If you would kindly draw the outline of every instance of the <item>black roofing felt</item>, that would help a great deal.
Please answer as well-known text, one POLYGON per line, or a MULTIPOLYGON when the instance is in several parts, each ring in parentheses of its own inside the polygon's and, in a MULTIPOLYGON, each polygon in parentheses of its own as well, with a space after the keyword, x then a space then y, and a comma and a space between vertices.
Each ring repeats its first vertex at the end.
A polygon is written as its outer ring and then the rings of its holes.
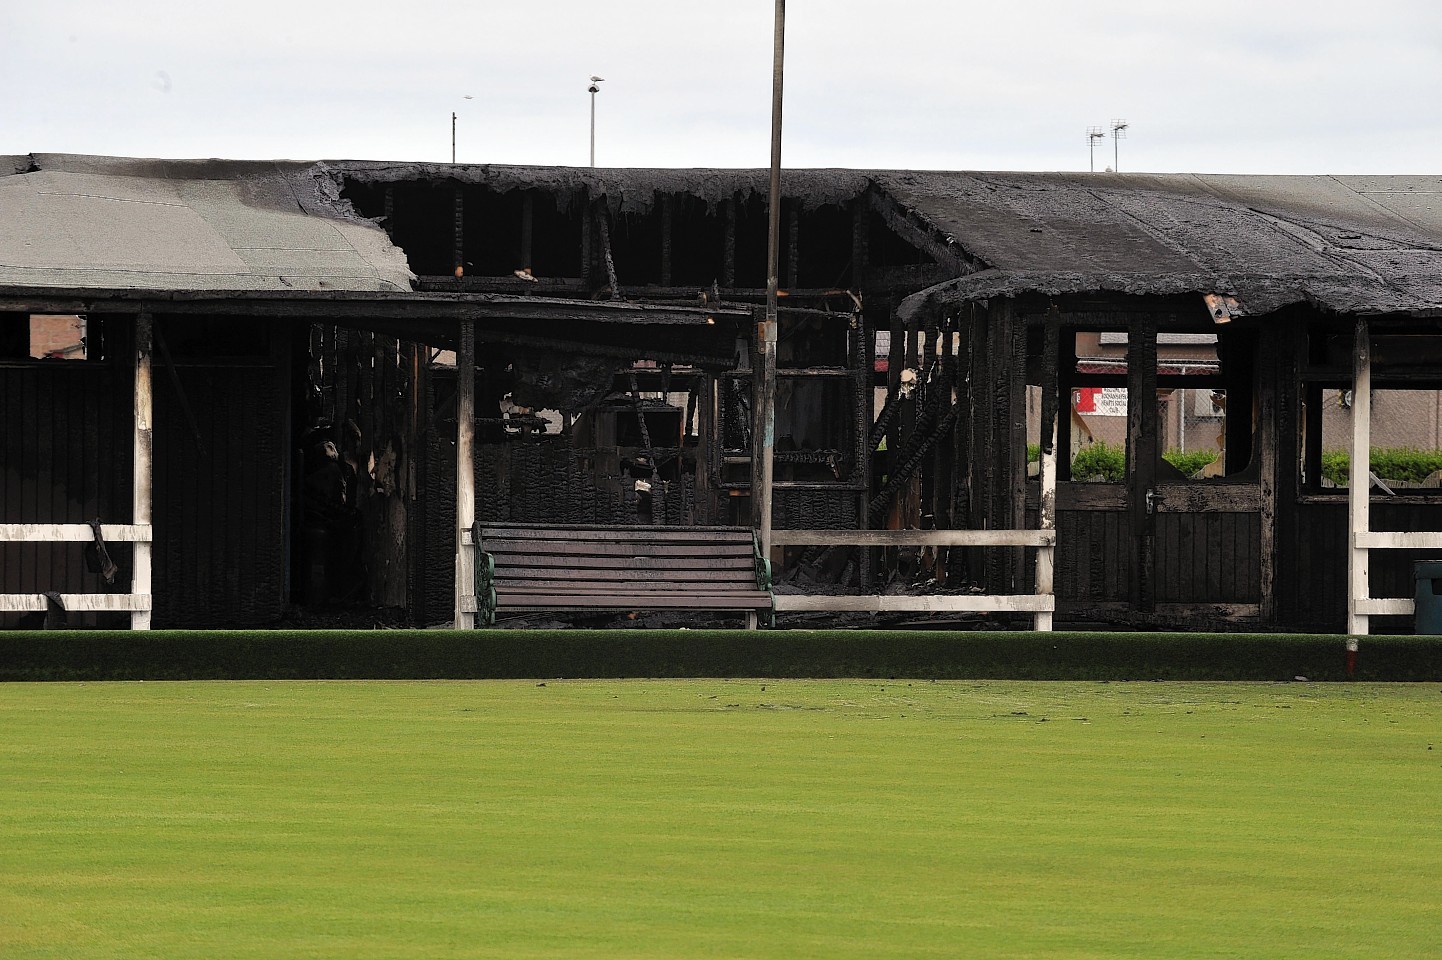
POLYGON ((942 302, 1031 293, 1055 294, 1093 292, 1148 294, 1215 292, 1237 296, 1243 313, 1266 313, 1290 303, 1307 302, 1342 313, 1433 313, 1442 308, 1442 177, 1278 177, 992 173, 903 173, 877 175, 878 187, 993 268, 940 286, 921 299, 942 302))

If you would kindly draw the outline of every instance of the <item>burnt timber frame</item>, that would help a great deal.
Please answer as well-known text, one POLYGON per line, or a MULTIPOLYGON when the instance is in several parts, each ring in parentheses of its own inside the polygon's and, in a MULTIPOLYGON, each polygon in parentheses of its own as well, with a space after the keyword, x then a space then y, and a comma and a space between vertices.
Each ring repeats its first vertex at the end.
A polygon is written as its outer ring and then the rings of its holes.
MULTIPOLYGON (((1314 468, 1321 451, 1321 389, 1353 386, 1361 406, 1350 443, 1359 477, 1368 460, 1369 385, 1442 384, 1424 364, 1385 363, 1376 342, 1395 333, 1436 338, 1438 312, 1354 314, 1287 292, 1271 312, 1234 311, 1217 327, 1198 302, 1206 287, 1125 274, 1103 279, 1005 276, 952 238, 945 208, 924 209, 926 195, 869 184, 794 196, 777 205, 781 264, 764 272, 785 282, 792 317, 851 324, 844 360, 785 360, 788 308, 780 307, 780 382, 843 383, 855 391, 843 410, 831 385, 819 389, 844 440, 776 451, 778 477, 767 484, 743 479, 751 441, 717 439, 740 414, 724 405, 768 379, 731 355, 732 327, 754 348, 761 287, 759 192, 752 187, 618 174, 610 197, 603 179, 394 169, 367 179, 365 171, 338 174, 361 216, 383 216, 422 274, 413 290, 388 294, 135 291, 6 287, 3 303, 13 309, 178 320, 188 317, 331 324, 362 334, 338 338, 354 353, 373 331, 476 356, 513 347, 618 360, 655 359, 629 394, 655 393, 676 368, 690 394, 681 445, 694 415, 709 443, 694 453, 696 496, 737 516, 771 493, 780 526, 776 552, 792 564, 842 557, 861 574, 833 573, 865 603, 880 574, 907 577, 907 586, 1033 598, 1054 593, 1059 621, 1152 627, 1192 625, 1368 630, 1376 617, 1403 617, 1412 603, 1398 594, 1406 551, 1442 549, 1430 511, 1442 517, 1442 496, 1417 490, 1398 498, 1320 489, 1314 468), (1233 394, 1226 439, 1237 468, 1222 479, 1180 482, 1161 463, 1156 392, 1179 385, 1158 369, 1157 333, 1220 331, 1225 354, 1213 385, 1233 394), (1080 378, 1073 346, 1077 331, 1128 332, 1128 370, 1090 378, 1130 393, 1124 432, 1133 470, 1117 485, 1069 480, 1072 440, 1058 413, 1080 378), (930 313, 902 315, 899 298, 959 277, 988 296, 958 297, 930 313), (1353 348, 1321 358, 1312 339, 1320 329, 1353 348), (1042 446, 1039 477, 1027 478, 1026 440, 1042 446), (871 334, 890 331, 890 349, 874 359, 871 334), (506 272, 542 263, 529 278, 506 272)), ((455 387, 470 442, 485 444, 485 372, 455 387)), ((337 389, 342 406, 370 401, 369 384, 353 379, 337 389)), ((463 506, 445 546, 464 565, 463 506)), ((104 526, 112 540, 144 535, 135 523, 104 526)), ((126 500, 146 483, 112 477, 126 500)), ((46 524, 46 537, 82 534, 46 524)), ((1272 292, 1288 278, 1265 277, 1261 285, 1272 292)))

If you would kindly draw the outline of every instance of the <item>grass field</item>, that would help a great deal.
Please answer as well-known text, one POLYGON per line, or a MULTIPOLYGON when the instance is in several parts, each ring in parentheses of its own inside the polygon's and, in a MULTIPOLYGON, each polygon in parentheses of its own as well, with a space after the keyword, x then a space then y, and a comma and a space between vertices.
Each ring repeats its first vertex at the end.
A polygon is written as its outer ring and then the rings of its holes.
POLYGON ((1442 930, 1442 686, 1410 685, 781 681, 251 682, 0 685, 0 958, 897 957, 1438 957, 1442 930))

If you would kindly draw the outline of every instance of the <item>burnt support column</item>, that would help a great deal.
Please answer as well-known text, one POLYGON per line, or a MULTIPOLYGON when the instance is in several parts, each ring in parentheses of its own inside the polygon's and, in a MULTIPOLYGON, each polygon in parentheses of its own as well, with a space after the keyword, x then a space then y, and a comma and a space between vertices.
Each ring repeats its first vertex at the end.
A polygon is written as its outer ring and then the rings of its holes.
POLYGON ((1295 498, 1297 459, 1296 433, 1291 428, 1298 420, 1298 371, 1296 365, 1297 353, 1280 347, 1289 340, 1280 328, 1263 332, 1256 368, 1243 396, 1259 391, 1257 398, 1258 421, 1251 454, 1258 461, 1261 504, 1259 523, 1259 613, 1263 622, 1272 622, 1276 611, 1276 558, 1278 493, 1284 477, 1295 498), (1287 446, 1280 441, 1284 435, 1291 441, 1287 446), (1283 422, 1290 426, 1284 433, 1280 428, 1283 422))
POLYGON ((1155 587, 1153 580, 1155 545, 1156 513, 1160 503, 1157 489, 1158 431, 1156 318, 1149 313, 1136 316, 1129 325, 1127 361, 1128 394, 1127 479, 1129 513, 1132 527, 1130 600, 1133 610, 1151 613, 1155 608, 1155 587))

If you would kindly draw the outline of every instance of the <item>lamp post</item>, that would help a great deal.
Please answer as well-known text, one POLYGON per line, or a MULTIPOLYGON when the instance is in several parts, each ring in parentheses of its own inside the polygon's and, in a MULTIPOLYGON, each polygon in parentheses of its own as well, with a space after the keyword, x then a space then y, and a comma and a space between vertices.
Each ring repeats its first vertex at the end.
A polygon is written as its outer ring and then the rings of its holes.
POLYGON ((754 419, 752 442, 752 512, 760 554, 769 560, 772 543, 772 489, 774 473, 775 373, 778 332, 778 302, 781 186, 780 181, 782 130, 785 0, 775 0, 773 53, 771 155, 768 210, 767 291, 765 310, 758 331, 756 356, 752 360, 754 419))
POLYGON ((590 97, 590 167, 595 168, 596 95, 599 91, 598 83, 604 82, 604 78, 592 74, 588 90, 590 97))
MULTIPOLYGON (((451 160, 452 164, 456 164, 456 140, 457 118, 457 113, 453 110, 451 113, 451 137, 452 143, 451 160)), ((467 100, 473 99, 472 95, 463 95, 462 99, 467 100)))

